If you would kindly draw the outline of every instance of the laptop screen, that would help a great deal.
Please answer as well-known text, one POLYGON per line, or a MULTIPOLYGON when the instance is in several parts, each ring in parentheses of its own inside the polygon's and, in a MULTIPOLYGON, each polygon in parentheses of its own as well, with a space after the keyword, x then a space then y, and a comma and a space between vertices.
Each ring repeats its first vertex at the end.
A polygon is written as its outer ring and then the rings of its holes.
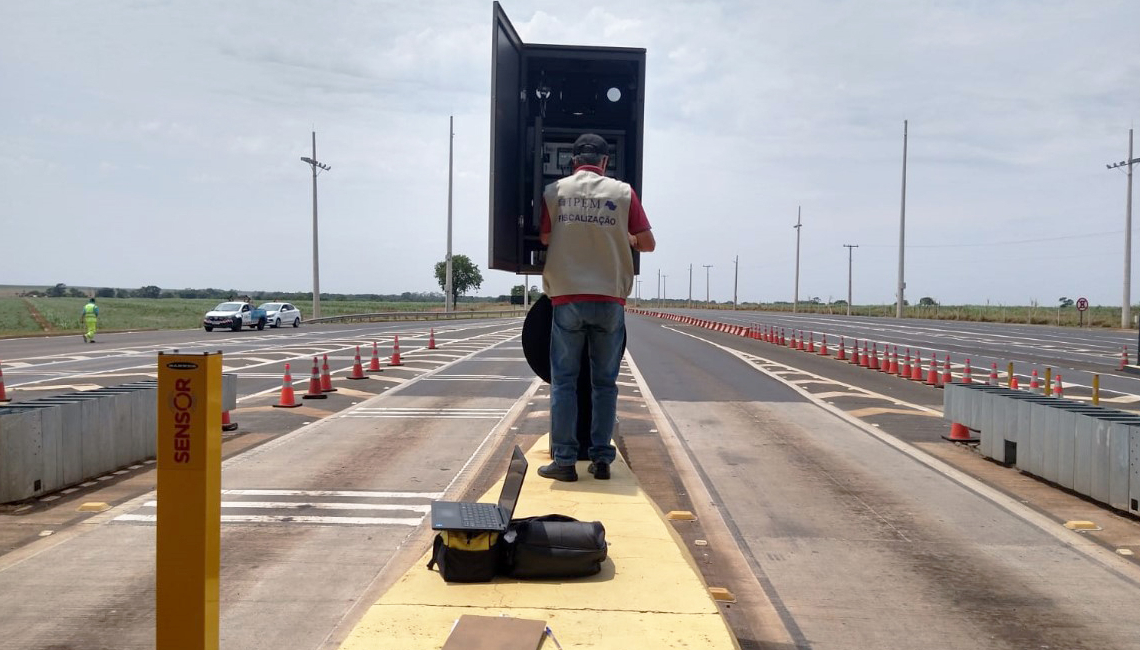
POLYGON ((528 466, 527 460, 517 444, 514 449, 508 470, 505 477, 503 486, 498 503, 499 507, 503 509, 508 519, 512 517, 514 512, 528 466))

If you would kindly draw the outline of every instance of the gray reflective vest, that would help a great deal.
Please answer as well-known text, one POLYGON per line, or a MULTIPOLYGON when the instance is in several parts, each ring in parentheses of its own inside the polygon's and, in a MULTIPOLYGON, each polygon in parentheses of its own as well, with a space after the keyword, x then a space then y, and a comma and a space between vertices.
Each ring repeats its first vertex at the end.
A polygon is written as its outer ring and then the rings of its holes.
POLYGON ((551 220, 550 240, 543 275, 544 292, 551 297, 576 294, 590 294, 624 298, 630 294, 633 281, 633 260, 628 237, 628 225, 632 191, 628 184, 585 170, 580 170, 572 175, 546 186, 543 197, 551 220))

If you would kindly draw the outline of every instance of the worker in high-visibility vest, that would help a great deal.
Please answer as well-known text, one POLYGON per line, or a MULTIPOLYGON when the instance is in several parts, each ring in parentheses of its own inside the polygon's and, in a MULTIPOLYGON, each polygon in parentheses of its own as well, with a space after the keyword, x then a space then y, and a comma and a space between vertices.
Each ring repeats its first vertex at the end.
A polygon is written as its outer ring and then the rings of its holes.
POLYGON ((86 328, 84 335, 85 342, 95 343, 95 337, 99 310, 95 298, 91 298, 89 302, 84 305, 81 319, 86 328))

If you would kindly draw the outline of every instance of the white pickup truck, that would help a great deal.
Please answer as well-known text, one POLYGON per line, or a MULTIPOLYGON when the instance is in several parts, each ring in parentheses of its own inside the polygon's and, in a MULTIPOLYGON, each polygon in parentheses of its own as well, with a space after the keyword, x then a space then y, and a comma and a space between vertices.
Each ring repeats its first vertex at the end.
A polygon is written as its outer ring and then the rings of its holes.
POLYGON ((263 330, 267 322, 267 316, 265 310, 252 307, 249 303, 241 302, 225 302, 220 304, 206 314, 203 320, 203 326, 206 332, 212 331, 215 327, 222 328, 229 328, 233 331, 240 331, 243 326, 263 330))

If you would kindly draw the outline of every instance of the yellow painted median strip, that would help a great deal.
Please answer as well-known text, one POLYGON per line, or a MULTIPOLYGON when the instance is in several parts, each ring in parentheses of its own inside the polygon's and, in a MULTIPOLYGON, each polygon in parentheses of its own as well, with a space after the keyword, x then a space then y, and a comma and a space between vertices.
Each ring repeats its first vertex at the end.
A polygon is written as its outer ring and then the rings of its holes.
MULTIPOLYGON (((383 647, 407 650, 436 650, 442 646, 457 618, 466 614, 545 620, 564 648, 590 648, 595 650, 641 648, 738 649, 735 640, 680 538, 638 485, 628 467, 620 457, 613 463, 611 481, 595 481, 586 471, 587 462, 580 462, 578 483, 553 482, 537 476, 536 468, 549 462, 546 439, 538 441, 527 454, 530 467, 514 517, 561 513, 586 521, 599 520, 605 525, 609 556, 600 574, 582 579, 539 581, 523 581, 500 578, 490 583, 446 584, 437 572, 424 568, 431 552, 425 553, 368 611, 340 647, 344 650, 363 650, 383 647)), ((495 485, 480 500, 489 502, 495 500, 501 487, 495 485)))

